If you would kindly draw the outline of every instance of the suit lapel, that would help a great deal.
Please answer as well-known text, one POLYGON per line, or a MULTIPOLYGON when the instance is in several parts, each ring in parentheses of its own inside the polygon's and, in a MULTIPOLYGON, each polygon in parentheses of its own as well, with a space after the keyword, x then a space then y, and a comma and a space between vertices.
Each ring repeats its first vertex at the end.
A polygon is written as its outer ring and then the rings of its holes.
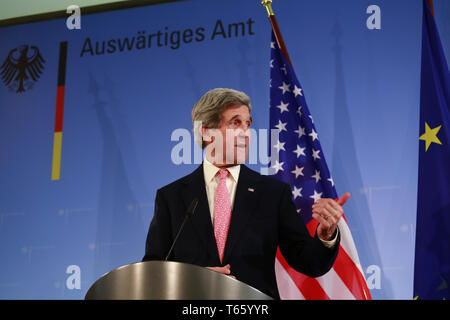
POLYGON ((245 165, 241 165, 240 171, 232 213, 223 260, 225 265, 234 247, 238 241, 255 210, 258 203, 258 181, 257 176, 253 175, 250 170, 245 165))
POLYGON ((206 193, 206 189, 204 179, 203 167, 201 164, 194 172, 185 178, 182 193, 183 200, 186 208, 189 206, 193 199, 198 198, 198 203, 197 208, 193 216, 190 218, 197 232, 197 234, 202 240, 209 255, 215 260, 215 264, 211 266, 219 266, 220 262, 217 248, 208 202, 206 193))
MULTIPOLYGON (((225 265, 234 247, 239 240, 257 207, 259 194, 259 188, 257 175, 252 174, 251 170, 244 165, 241 166, 232 213, 224 254, 223 263, 225 265)), ((186 208, 189 206, 193 199, 198 198, 198 206, 191 220, 208 253, 214 260, 214 266, 219 266, 220 262, 207 197, 202 164, 194 172, 186 177, 183 182, 182 197, 186 208)))

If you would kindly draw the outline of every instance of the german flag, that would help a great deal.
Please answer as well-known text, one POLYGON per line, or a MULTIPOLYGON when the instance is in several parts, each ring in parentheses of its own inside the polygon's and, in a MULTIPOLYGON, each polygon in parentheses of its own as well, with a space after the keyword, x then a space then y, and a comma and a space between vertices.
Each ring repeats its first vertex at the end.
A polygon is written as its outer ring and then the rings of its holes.
POLYGON ((56 110, 55 121, 54 138, 53 151, 51 180, 60 180, 61 162, 62 143, 63 123, 64 106, 65 86, 66 71, 67 51, 67 41, 60 43, 58 77, 57 87, 56 102, 56 110))

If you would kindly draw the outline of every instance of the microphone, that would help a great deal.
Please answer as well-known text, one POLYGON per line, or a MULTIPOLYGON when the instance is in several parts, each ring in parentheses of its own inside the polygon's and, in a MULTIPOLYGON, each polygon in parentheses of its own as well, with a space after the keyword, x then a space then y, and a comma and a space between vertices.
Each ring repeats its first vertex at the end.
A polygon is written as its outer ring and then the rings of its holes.
POLYGON ((168 260, 179 237, 183 229, 185 224, 190 216, 192 216, 194 213, 198 204, 198 199, 196 198, 194 199, 193 199, 188 208, 186 212, 185 217, 181 226, 176 236, 168 253, 164 261, 166 261, 168 260))

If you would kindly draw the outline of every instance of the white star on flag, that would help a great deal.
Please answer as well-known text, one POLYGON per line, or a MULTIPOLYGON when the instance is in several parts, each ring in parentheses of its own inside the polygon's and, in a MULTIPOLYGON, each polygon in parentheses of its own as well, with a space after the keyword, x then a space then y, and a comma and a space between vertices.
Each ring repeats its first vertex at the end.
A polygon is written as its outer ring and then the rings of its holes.
POLYGON ((286 94, 284 93, 289 92, 291 91, 289 90, 290 84, 288 84, 284 82, 281 84, 283 85, 278 88, 282 90, 282 94, 286 94))
POLYGON ((295 185, 294 187, 294 191, 293 189, 292 193, 295 200, 297 197, 302 197, 301 190, 302 192, 302 188, 298 188, 298 190, 295 185))
POLYGON ((314 131, 316 130, 312 129, 312 132, 308 135, 312 137, 312 141, 318 140, 318 134, 314 131))
POLYGON ((316 181, 317 184, 321 179, 320 176, 320 172, 319 170, 315 170, 315 174, 313 176, 312 174, 312 179, 313 177, 316 181))
POLYGON ((303 172, 304 168, 304 167, 299 168, 296 164, 295 168, 296 169, 290 172, 294 174, 295 174, 295 178, 297 179, 299 175, 304 176, 303 172))
POLYGON ((277 106, 278 109, 279 107, 281 114, 284 112, 289 112, 288 108, 287 108, 289 104, 289 103, 284 104, 282 100, 280 104, 280 105, 277 106))
POLYGON ((329 181, 330 181, 332 186, 334 186, 334 182, 332 178, 331 177, 326 180, 329 181))
POLYGON ((279 130, 281 131, 279 132, 286 131, 287 131, 286 126, 287 126, 287 122, 283 123, 280 119, 278 125, 274 126, 279 130))
POLYGON ((284 162, 282 162, 280 163, 277 159, 276 162, 271 168, 274 168, 275 170, 275 174, 279 173, 278 172, 278 171, 282 170, 280 171, 284 171, 283 166, 284 162))
POLYGON ((312 152, 312 156, 314 159, 315 160, 321 159, 319 155, 320 151, 321 150, 314 150, 313 148, 312 152))
POLYGON ((298 95, 303 96, 302 91, 303 90, 295 85, 294 88, 294 90, 292 91, 294 94, 296 98, 298 95))
POLYGON ((293 152, 297 154, 297 158, 299 158, 301 155, 306 156, 305 152, 304 152, 306 148, 302 148, 298 145, 297 144, 297 149, 293 151, 293 152))
POLYGON ((278 139, 277 144, 274 145, 274 148, 277 149, 278 153, 281 150, 285 151, 284 144, 285 146, 285 143, 281 143, 278 139))
POLYGON ((315 189, 314 191, 314 193, 311 197, 310 195, 310 198, 314 199, 314 202, 317 202, 317 200, 321 199, 323 192, 321 193, 317 193, 315 189))
POLYGON ((306 129, 303 129, 299 124, 298 129, 299 130, 294 130, 294 132, 298 134, 298 138, 300 138, 304 135, 306 135, 305 130, 306 129))

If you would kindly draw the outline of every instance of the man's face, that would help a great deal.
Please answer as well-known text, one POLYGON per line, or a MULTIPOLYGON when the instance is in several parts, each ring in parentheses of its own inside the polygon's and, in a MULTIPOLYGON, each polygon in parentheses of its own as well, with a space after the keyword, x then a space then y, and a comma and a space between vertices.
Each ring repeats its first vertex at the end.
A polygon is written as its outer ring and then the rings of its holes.
POLYGON ((206 147, 207 158, 215 165, 225 167, 245 163, 248 157, 249 141, 250 133, 249 128, 252 122, 248 107, 245 105, 238 105, 229 107, 223 111, 221 119, 222 119, 217 129, 203 129, 205 141, 206 140, 212 141, 206 147))

